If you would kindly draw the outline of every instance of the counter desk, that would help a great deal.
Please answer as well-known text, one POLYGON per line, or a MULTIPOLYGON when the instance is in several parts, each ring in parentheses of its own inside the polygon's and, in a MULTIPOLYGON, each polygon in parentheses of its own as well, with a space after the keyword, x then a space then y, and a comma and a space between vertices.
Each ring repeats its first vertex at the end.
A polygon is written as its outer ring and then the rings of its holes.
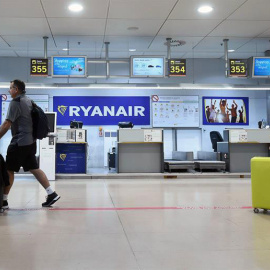
POLYGON ((163 130, 159 129, 119 129, 118 134, 118 139, 116 151, 117 152, 116 159, 116 171, 119 173, 164 173, 164 162, 163 139, 163 130))
POLYGON ((270 137, 270 129, 229 129, 223 131, 224 142, 217 142, 217 152, 221 152, 221 160, 224 160, 226 163, 226 167, 228 171, 233 173, 236 172, 250 172, 250 159, 256 156, 259 157, 269 157, 270 137))

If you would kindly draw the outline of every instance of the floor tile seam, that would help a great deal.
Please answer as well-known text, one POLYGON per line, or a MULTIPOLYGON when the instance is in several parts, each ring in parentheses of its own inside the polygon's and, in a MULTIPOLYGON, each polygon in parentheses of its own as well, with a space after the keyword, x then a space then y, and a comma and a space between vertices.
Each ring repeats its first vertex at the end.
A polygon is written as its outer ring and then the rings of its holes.
MULTIPOLYGON (((125 236, 127 242, 131 251, 136 262, 136 263, 138 270, 142 270, 141 266, 140 265, 139 261, 133 249, 129 238, 128 237, 127 233, 124 227, 124 225, 122 221, 118 211, 116 211, 117 216, 120 223, 125 236)), ((107 192, 108 192, 109 196, 111 199, 112 204, 115 208, 115 204, 112 197, 111 192, 110 194, 109 190, 106 180, 103 180, 105 184, 107 192)))
POLYGON ((77 233, 73 233, 69 232, 61 233, 57 232, 35 233, 1 233, 0 238, 0 240, 2 236, 11 236, 9 235, 16 236, 31 236, 42 235, 46 236, 51 235, 59 235, 63 236, 64 235, 68 236, 73 235, 101 235, 99 236, 108 235, 124 235, 124 233, 116 232, 110 232, 112 233, 105 231, 107 232, 103 231, 105 232, 93 232, 77 233))

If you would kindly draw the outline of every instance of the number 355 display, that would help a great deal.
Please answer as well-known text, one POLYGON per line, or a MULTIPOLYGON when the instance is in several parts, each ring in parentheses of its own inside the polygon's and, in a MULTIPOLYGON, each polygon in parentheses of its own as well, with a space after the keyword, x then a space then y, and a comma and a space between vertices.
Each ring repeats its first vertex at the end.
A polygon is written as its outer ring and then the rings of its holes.
POLYGON ((169 59, 168 62, 169 70, 168 72, 169 76, 186 76, 186 59, 169 59))
POLYGON ((31 59, 30 68, 31 66, 31 76, 48 76, 48 59, 31 59))

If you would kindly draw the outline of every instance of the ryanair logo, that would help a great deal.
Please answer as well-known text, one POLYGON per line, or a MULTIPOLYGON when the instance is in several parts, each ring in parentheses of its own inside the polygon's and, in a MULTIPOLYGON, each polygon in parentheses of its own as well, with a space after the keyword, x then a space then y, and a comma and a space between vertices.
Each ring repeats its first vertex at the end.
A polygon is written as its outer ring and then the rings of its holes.
POLYGON ((61 105, 62 106, 58 106, 58 111, 64 116, 65 113, 68 107, 67 106, 61 105))
POLYGON ((66 154, 60 154, 60 158, 62 161, 66 161, 65 160, 67 156, 66 154))
POLYGON ((136 117, 140 116, 144 117, 145 108, 142 106, 129 106, 126 108, 123 106, 118 106, 120 107, 114 106, 101 106, 103 107, 97 106, 68 106, 60 105, 62 106, 58 106, 58 111, 64 116, 65 113, 68 108, 68 112, 69 117, 71 117, 75 116, 79 117, 83 116, 86 117, 90 116, 91 117, 102 116, 106 117, 107 116, 117 116, 115 117, 123 116, 127 117, 128 116, 136 116, 136 117))

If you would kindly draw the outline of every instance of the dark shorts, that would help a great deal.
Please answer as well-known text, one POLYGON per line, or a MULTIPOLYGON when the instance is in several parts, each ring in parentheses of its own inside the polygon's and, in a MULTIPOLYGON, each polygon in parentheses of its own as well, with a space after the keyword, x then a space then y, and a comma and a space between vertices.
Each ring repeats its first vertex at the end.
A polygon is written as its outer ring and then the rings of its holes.
POLYGON ((20 167, 23 167, 24 171, 27 171, 39 168, 35 154, 36 154, 36 142, 32 144, 24 146, 13 145, 9 145, 6 158, 7 170, 17 172, 20 170, 20 167))

